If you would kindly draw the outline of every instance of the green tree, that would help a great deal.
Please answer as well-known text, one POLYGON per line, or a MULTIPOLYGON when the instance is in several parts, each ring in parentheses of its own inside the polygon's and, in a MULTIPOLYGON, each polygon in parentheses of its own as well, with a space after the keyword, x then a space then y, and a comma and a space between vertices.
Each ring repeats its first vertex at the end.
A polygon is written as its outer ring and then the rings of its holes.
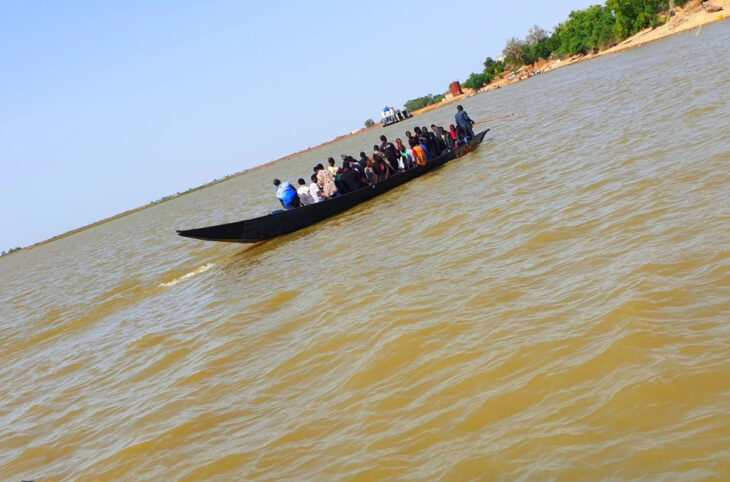
POLYGON ((478 90, 485 85, 489 84, 492 80, 493 76, 489 74, 483 73, 472 73, 467 80, 463 85, 464 87, 475 90, 478 90))
POLYGON ((571 12, 567 21, 557 27, 553 35, 554 51, 561 55, 566 55, 584 54, 590 51, 607 48, 615 41, 614 28, 615 19, 611 11, 604 7, 596 5, 587 9, 571 12))
POLYGON ((659 16, 659 12, 669 12, 676 5, 683 6, 687 0, 606 0, 606 8, 611 11, 615 18, 614 34, 619 39, 624 39, 636 33, 640 30, 647 27, 655 27, 661 24, 662 20, 659 16))
POLYGON ((503 62, 497 61, 488 56, 484 63, 484 73, 489 74, 493 77, 500 75, 504 70, 504 66, 503 62))
POLYGON ((440 102, 446 97, 442 94, 438 95, 428 94, 428 95, 407 101, 404 106, 407 111, 411 112, 436 103, 440 102))
POLYGON ((525 44, 514 37, 508 40, 503 50, 504 62, 507 65, 513 68, 517 68, 524 64, 525 52, 525 44))
POLYGON ((528 30, 528 34, 524 41, 529 45, 535 45, 543 42, 549 37, 548 33, 537 25, 535 25, 528 30))
POLYGON ((371 119, 367 119, 364 124, 367 128, 371 127, 375 125, 375 122, 371 119))

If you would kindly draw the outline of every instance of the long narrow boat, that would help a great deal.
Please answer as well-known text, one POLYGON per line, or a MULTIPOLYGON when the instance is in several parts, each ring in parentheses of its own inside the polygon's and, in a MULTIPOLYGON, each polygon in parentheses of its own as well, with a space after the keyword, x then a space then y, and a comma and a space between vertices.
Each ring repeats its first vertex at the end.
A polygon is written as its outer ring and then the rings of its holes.
POLYGON ((455 150, 447 152, 430 161, 425 165, 395 175, 373 186, 360 189, 326 201, 284 211, 280 211, 256 218, 224 224, 188 230, 177 230, 178 235, 202 240, 228 242, 255 243, 293 232, 316 223, 382 194, 432 170, 477 148, 489 129, 478 134, 466 144, 455 150))

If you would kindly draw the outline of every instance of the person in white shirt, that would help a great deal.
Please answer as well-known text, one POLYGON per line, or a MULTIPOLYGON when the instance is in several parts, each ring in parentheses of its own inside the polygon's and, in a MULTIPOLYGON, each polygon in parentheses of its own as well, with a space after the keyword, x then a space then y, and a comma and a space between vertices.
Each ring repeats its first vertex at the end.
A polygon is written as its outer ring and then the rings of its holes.
POLYGON ((312 199, 315 203, 324 201, 326 199, 323 194, 320 187, 317 183, 317 174, 312 174, 311 178, 312 182, 309 187, 309 193, 312 199))
POLYGON ((305 183, 304 179, 300 178, 299 177, 298 182, 299 186, 297 190, 297 193, 299 197, 300 201, 302 205, 307 205, 312 204, 315 202, 310 193, 309 187, 305 183))

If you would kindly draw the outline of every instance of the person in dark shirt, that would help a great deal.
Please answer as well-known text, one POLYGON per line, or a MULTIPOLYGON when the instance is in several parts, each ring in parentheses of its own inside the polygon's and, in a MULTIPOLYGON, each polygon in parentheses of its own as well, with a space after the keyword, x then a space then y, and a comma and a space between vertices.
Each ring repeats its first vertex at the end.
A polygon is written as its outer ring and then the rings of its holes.
POLYGON ((431 151, 434 157, 441 155, 441 148, 439 144, 435 134, 433 132, 429 131, 427 127, 423 125, 422 129, 422 133, 428 140, 427 145, 431 151))
POLYGON ((475 123, 468 115, 461 105, 457 105, 457 112, 455 116, 456 123, 464 132, 466 137, 465 141, 467 141, 474 137, 474 133, 471 126, 475 123))
POLYGON ((360 152, 360 158, 358 161, 359 165, 363 168, 363 171, 367 165, 368 158, 365 152, 360 152))
POLYGON ((409 144, 412 137, 414 137, 410 131, 406 131, 405 133, 407 140, 406 138, 406 143, 409 144))
POLYGON ((449 150, 449 144, 444 137, 444 132, 443 128, 432 124, 431 128, 431 132, 435 134, 441 153, 443 153, 449 150))
POLYGON ((346 161, 343 163, 343 167, 341 175, 342 182, 347 192, 351 192, 361 188, 365 186, 369 182, 359 172, 352 168, 351 163, 352 162, 346 161))
POLYGON ((397 170, 397 166, 398 152, 394 144, 390 142, 388 142, 386 136, 382 135, 380 137, 381 142, 380 151, 384 153, 385 157, 390 165, 394 170, 397 170))
POLYGON ((377 154, 373 154, 373 169, 376 175, 376 182, 381 182, 389 178, 390 174, 389 168, 385 160, 381 155, 377 154))
POLYGON ((427 135, 423 133, 420 127, 415 127, 414 129, 415 135, 416 133, 418 143, 423 147, 426 152, 428 160, 434 159, 434 153, 433 148, 427 135))
POLYGON ((356 159, 351 156, 348 156, 346 160, 350 163, 350 167, 356 171, 360 176, 364 176, 364 167, 360 165, 360 163, 356 159))

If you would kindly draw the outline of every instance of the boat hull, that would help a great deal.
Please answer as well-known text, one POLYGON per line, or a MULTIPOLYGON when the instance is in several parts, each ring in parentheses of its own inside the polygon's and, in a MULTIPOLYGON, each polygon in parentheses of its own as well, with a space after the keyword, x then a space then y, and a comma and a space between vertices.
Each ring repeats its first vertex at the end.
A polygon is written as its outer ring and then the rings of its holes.
POLYGON ((373 186, 360 189, 326 201, 290 210, 282 211, 252 219, 201 228, 176 231, 181 236, 210 241, 246 243, 255 243, 293 232, 321 221, 351 208, 425 174, 440 166, 473 150, 481 143, 488 129, 476 135, 468 144, 456 150, 445 153, 432 160, 425 166, 421 166, 395 175, 373 186))

